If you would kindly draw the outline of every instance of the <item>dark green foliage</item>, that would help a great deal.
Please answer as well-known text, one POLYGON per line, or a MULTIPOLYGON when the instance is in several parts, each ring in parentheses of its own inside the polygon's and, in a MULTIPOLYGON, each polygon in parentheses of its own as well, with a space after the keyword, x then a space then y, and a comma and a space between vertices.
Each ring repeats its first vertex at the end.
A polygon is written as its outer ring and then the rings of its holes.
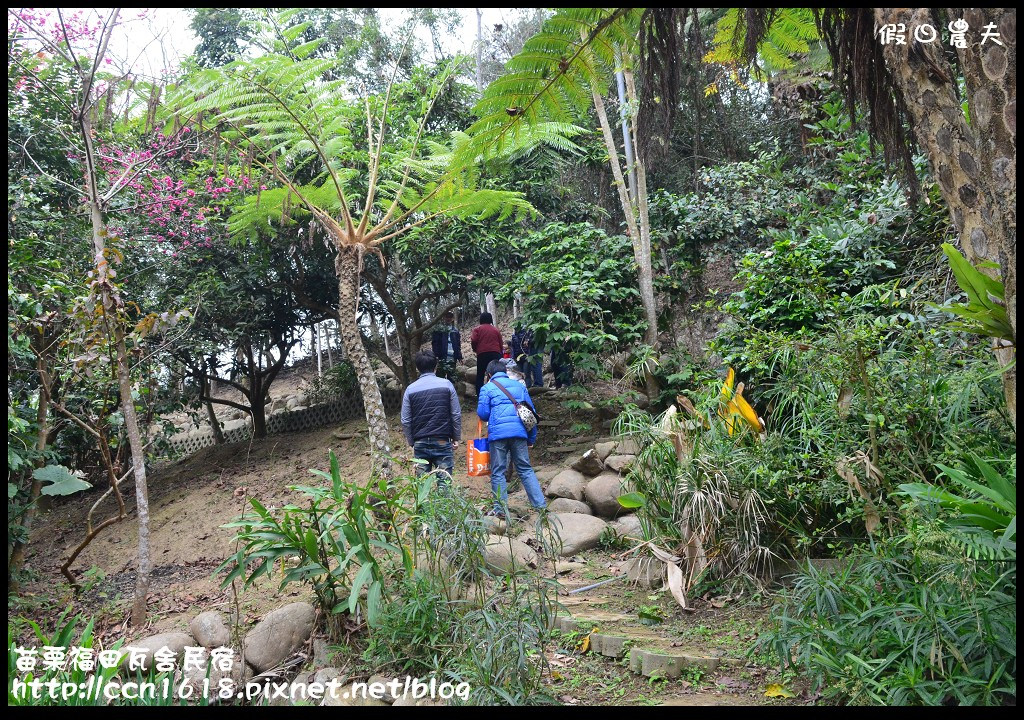
POLYGON ((87 648, 95 652, 102 650, 121 650, 125 640, 118 640, 109 648, 103 648, 93 633, 95 620, 78 615, 68 618, 69 610, 57 617, 53 632, 44 631, 35 621, 28 621, 34 635, 32 642, 22 645, 15 633, 16 623, 9 624, 8 634, 8 706, 94 706, 105 707, 111 704, 122 706, 158 706, 186 704, 176 700, 173 693, 162 694, 163 682, 172 682, 171 674, 152 671, 145 677, 137 676, 131 680, 155 683, 156 691, 151 698, 148 692, 140 692, 133 700, 119 695, 114 703, 101 692, 111 682, 117 683, 119 666, 108 668, 97 665, 95 671, 87 671, 71 663, 71 647, 87 648), (12 649, 16 646, 38 649, 37 672, 22 673, 16 666, 18 654, 12 649), (67 652, 67 662, 59 669, 41 669, 42 650, 46 646, 64 648, 67 652), (14 694, 14 679, 25 682, 36 680, 43 682, 56 682, 56 697, 51 697, 44 684, 38 698, 33 697, 31 688, 23 697, 24 690, 14 694), (82 690, 68 695, 64 694, 64 683, 82 690))
POLYGON ((539 230, 508 243, 505 251, 510 261, 524 264, 497 296, 509 302, 517 291, 522 294, 523 306, 522 325, 534 329, 537 335, 535 346, 539 348, 566 348, 577 369, 593 373, 601 369, 601 355, 629 348, 641 337, 642 329, 637 290, 633 286, 635 273, 631 245, 623 236, 610 236, 588 224, 550 223, 539 230))
POLYGON ((824 698, 858 704, 899 705, 987 705, 1014 704, 1016 693, 1016 565, 977 563, 961 555, 959 545, 946 533, 923 526, 909 536, 886 542, 871 552, 855 553, 837 573, 809 567, 797 578, 793 592, 775 616, 779 626, 761 639, 772 646, 787 666, 791 664, 811 677, 814 687, 824 698))

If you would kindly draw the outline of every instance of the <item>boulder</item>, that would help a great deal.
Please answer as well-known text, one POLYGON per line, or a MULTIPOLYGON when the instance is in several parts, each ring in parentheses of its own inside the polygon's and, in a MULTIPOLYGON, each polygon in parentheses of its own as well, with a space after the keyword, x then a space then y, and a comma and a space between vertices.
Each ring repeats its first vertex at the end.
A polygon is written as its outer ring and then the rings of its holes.
POLYGON ((546 492, 547 497, 561 497, 568 498, 579 501, 583 499, 586 484, 586 480, 582 473, 571 469, 566 469, 561 472, 552 479, 548 485, 546 492))
POLYGON ((560 471, 558 468, 552 467, 540 467, 534 469, 539 482, 543 484, 552 480, 560 471))
POLYGON ((601 535, 607 525, 602 519, 593 516, 576 513, 550 513, 548 517, 552 528, 557 532, 561 547, 560 556, 565 557, 571 556, 577 553, 597 546, 601 535))
POLYGON ((621 536, 639 539, 643 539, 643 534, 641 524, 639 518, 635 515, 625 515, 625 516, 609 524, 609 525, 617 534, 621 536))
POLYGON ((314 608, 307 602, 296 602, 272 611, 247 634, 243 642, 246 662, 257 672, 261 673, 278 665, 292 655, 306 642, 313 630, 315 614, 314 608))
POLYGON ((614 441, 609 441, 607 442, 600 442, 595 445, 595 449, 600 460, 604 462, 614 451, 618 443, 614 441))
MULTIPOLYGON (((155 653, 165 648, 175 655, 176 665, 180 665, 186 646, 194 646, 195 641, 189 633, 177 632, 169 632, 146 637, 128 644, 128 646, 142 651, 143 660, 141 664, 143 673, 148 672, 153 665, 155 653)), ((131 672, 135 671, 128 669, 132 653, 127 653, 122 660, 122 669, 131 672)))
POLYGON ((573 463, 572 468, 587 476, 593 477, 599 475, 604 469, 604 465, 595 449, 590 449, 585 452, 577 461, 573 463))
POLYGON ((285 402, 285 409, 291 410, 297 406, 301 404, 297 397, 292 396, 288 398, 285 402))
POLYGON ((525 515, 530 513, 533 509, 526 494, 525 489, 521 488, 513 492, 509 493, 507 503, 509 511, 519 515, 525 515))
POLYGON ((222 426, 222 432, 227 433, 242 428, 246 428, 249 423, 248 417, 243 417, 245 418, 236 419, 225 422, 222 426))
POLYGON ((484 560, 489 569, 497 573, 504 573, 527 568, 536 568, 539 563, 538 555, 531 547, 518 540, 495 535, 490 535, 484 548, 484 560))
POLYGON ((640 447, 635 438, 627 437, 620 441, 613 454, 622 455, 638 455, 640 451, 640 447))
POLYGON ((183 683, 192 687, 193 695, 197 697, 205 687, 209 687, 211 694, 216 693, 222 680, 229 679, 237 686, 243 685, 253 677, 247 663, 241 662, 237 655, 232 661, 228 670, 219 670, 219 663, 211 663, 207 652, 198 667, 190 667, 186 670, 181 668, 176 671, 175 680, 176 686, 183 683), (205 685, 206 679, 209 679, 209 685, 205 685))
POLYGON ((393 676, 377 675, 372 675, 367 682, 368 685, 377 683, 383 686, 384 691, 382 699, 389 704, 397 701, 405 697, 405 692, 406 684, 412 685, 413 679, 411 676, 393 676), (394 684, 397 679, 397 686, 394 684))
POLYGON ((475 398, 476 394, 475 382, 461 382, 462 388, 462 395, 466 398, 475 398))
POLYGON ((552 500, 548 505, 548 511, 558 513, 578 513, 592 516, 593 512, 586 503, 572 499, 559 497, 552 500))
POLYGON ((571 573, 575 571, 588 569, 588 566, 584 563, 562 560, 557 560, 555 563, 555 570, 558 575, 562 575, 571 573))
POLYGON ((215 611, 207 611, 196 616, 190 623, 190 631, 197 642, 205 648, 212 648, 230 645, 230 632, 221 614, 215 611))
POLYGON ((483 526, 490 535, 502 536, 505 534, 507 527, 506 521, 494 516, 485 516, 483 519, 483 526))
POLYGON ((593 479, 586 485, 585 492, 586 501, 594 510, 595 514, 604 517, 613 518, 631 511, 622 507, 618 502, 618 497, 625 493, 620 476, 616 473, 606 472, 593 479))
POLYGON ((299 412, 308 409, 307 406, 301 405, 296 405, 290 410, 293 412, 299 412))
POLYGON ((610 455, 605 462, 606 467, 618 473, 624 473, 635 460, 637 456, 631 455, 610 455))

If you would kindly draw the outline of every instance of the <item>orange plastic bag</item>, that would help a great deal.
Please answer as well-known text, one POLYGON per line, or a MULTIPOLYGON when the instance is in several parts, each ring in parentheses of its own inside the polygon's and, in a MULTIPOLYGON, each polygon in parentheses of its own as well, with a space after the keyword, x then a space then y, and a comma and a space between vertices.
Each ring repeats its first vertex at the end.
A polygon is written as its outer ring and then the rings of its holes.
POLYGON ((482 421, 478 420, 478 424, 477 437, 467 444, 467 463, 468 475, 473 477, 486 476, 490 476, 488 438, 483 435, 483 425, 482 421))

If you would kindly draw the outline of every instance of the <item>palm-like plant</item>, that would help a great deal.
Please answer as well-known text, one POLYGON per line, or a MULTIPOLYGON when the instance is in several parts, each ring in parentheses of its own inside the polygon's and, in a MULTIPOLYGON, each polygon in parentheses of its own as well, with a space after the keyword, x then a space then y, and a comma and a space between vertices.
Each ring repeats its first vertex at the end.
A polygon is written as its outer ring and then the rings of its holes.
POLYGON ((365 407, 375 472, 391 477, 387 428, 380 392, 360 335, 356 318, 362 262, 366 252, 379 252, 380 245, 441 215, 457 218, 518 215, 533 212, 520 193, 481 188, 475 166, 477 155, 458 151, 468 138, 456 132, 446 143, 427 136, 426 123, 442 90, 455 79, 461 65, 459 58, 442 67, 423 94, 418 118, 400 117, 392 102, 397 67, 383 96, 357 98, 339 77, 339 58, 311 58, 320 40, 296 45, 307 23, 285 27, 294 11, 275 16, 263 28, 275 53, 200 73, 179 89, 171 101, 180 114, 211 116, 221 138, 252 158, 252 162, 274 178, 278 186, 252 197, 232 217, 228 227, 237 238, 264 233, 272 220, 284 224, 300 217, 311 218, 337 249, 336 267, 339 284, 339 323, 346 350, 356 370, 365 407))
MULTIPOLYGON (((500 152, 535 141, 537 132, 544 137, 575 131, 575 124, 593 108, 598 118, 638 268, 639 289, 647 323, 645 343, 655 346, 657 335, 645 166, 638 156, 631 165, 621 159, 604 100, 617 70, 622 72, 628 102, 623 114, 625 119, 639 107, 631 62, 637 51, 642 9, 560 8, 544 24, 541 31, 524 44, 523 50, 507 63, 505 74, 490 84, 474 110, 480 118, 468 131, 473 140, 465 149, 472 152, 500 152), (626 177, 635 176, 635 187, 631 192, 626 177)), ((629 133, 633 147, 638 146, 635 123, 629 133)), ((653 389, 648 376, 649 392, 653 389)))

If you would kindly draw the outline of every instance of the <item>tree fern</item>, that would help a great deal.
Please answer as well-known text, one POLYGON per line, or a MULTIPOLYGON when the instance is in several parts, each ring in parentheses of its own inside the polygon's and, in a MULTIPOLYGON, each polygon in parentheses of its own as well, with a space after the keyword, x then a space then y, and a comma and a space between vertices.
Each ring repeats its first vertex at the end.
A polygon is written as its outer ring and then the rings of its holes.
POLYGON ((636 46, 636 27, 641 13, 637 9, 561 8, 544 23, 542 30, 527 41, 522 50, 506 64, 506 73, 489 85, 474 109, 479 119, 467 130, 473 141, 464 148, 468 152, 486 155, 520 152, 534 143, 565 144, 572 133, 582 132, 575 124, 590 111, 593 88, 603 96, 609 87, 615 65, 616 48, 630 50, 636 46))
MULTIPOLYGON (((242 208, 230 224, 234 233, 249 233, 284 215, 284 204, 290 197, 333 231, 341 230, 340 243, 373 245, 440 214, 458 217, 523 214, 533 211, 520 193, 494 190, 477 191, 473 156, 455 151, 469 141, 466 135, 453 136, 447 144, 424 137, 424 122, 444 84, 453 81, 461 62, 453 61, 438 74, 425 98, 420 122, 391 131, 407 131, 386 143, 381 134, 389 107, 386 99, 354 99, 342 81, 325 80, 339 67, 336 58, 302 60, 286 55, 271 55, 203 72, 173 96, 182 114, 211 114, 227 141, 256 155, 256 161, 288 191, 265 192, 242 208), (359 165, 368 186, 359 198, 355 197, 353 164, 359 165), (361 122, 371 128, 369 137, 354 138, 352 129, 361 122), (299 183, 298 177, 311 174, 314 182, 299 183)), ((525 138, 536 143, 558 132, 552 141, 567 149, 572 128, 561 124, 533 129, 525 138)))
MULTIPOLYGON (((810 8, 780 8, 773 14, 764 39, 756 46, 765 71, 774 72, 793 69, 795 65, 794 56, 807 55, 813 51, 811 43, 819 37, 813 13, 810 8)), ((746 33, 742 13, 745 9, 731 8, 718 23, 712 49, 705 57, 705 61, 731 66, 737 65, 742 57, 742 49, 746 42, 746 33)))

